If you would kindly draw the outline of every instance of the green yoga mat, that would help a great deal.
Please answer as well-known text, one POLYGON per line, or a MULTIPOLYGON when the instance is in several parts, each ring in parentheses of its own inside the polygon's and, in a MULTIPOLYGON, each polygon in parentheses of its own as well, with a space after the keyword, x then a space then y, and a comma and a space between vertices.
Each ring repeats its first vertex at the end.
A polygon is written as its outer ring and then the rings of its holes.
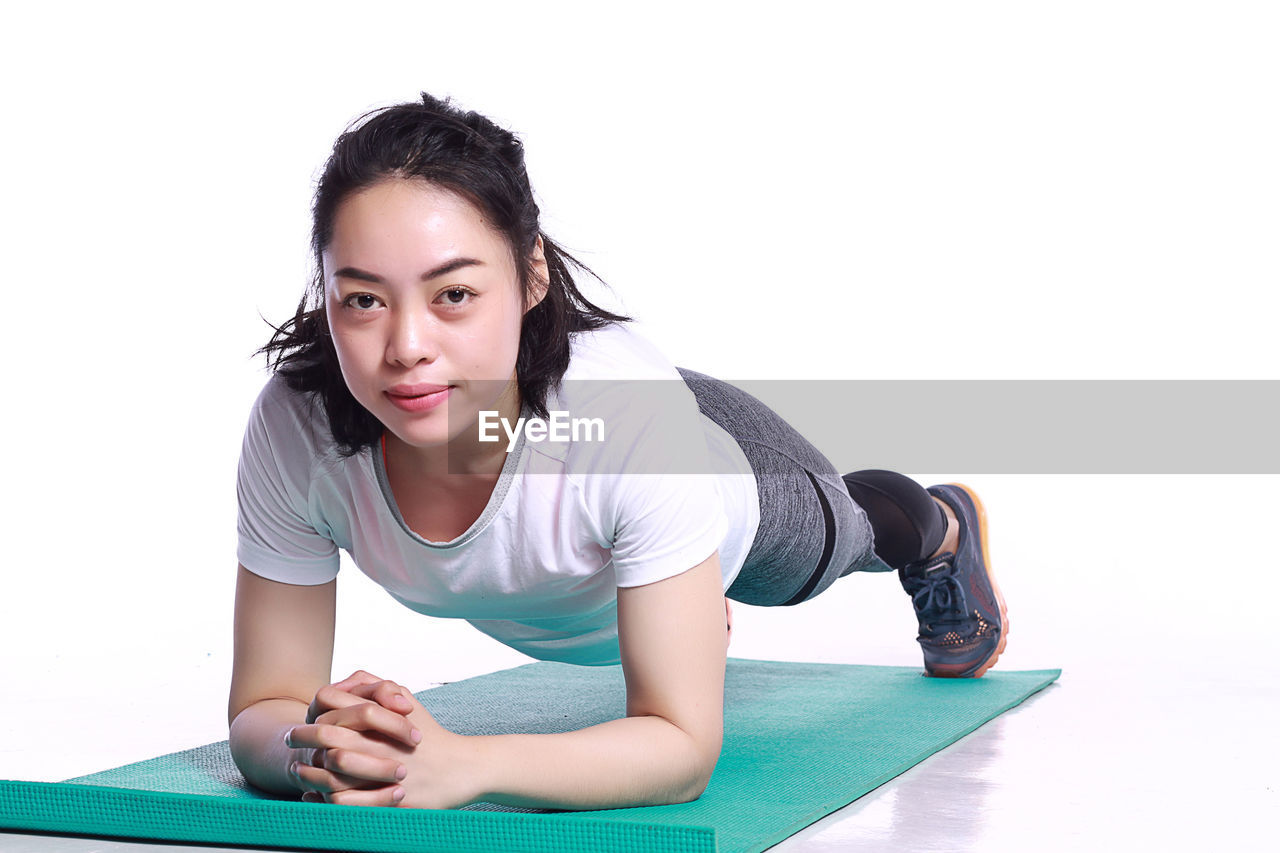
MULTIPOLYGON (((738 853, 763 850, 889 780, 1055 681, 1062 670, 990 671, 980 679, 923 678, 919 668, 759 661, 729 658, 726 671, 724 743, 721 756, 705 793, 694 802, 663 806, 585 811, 551 811, 476 804, 457 810, 414 810, 313 804, 267 797, 248 788, 233 764, 225 741, 58 783, 0 781, 0 828, 177 841, 355 851, 550 851, 568 853, 586 850, 738 853)), ((424 691, 417 696, 444 727, 466 734, 567 731, 624 716, 625 687, 620 666, 581 667, 551 662, 538 662, 424 691)))

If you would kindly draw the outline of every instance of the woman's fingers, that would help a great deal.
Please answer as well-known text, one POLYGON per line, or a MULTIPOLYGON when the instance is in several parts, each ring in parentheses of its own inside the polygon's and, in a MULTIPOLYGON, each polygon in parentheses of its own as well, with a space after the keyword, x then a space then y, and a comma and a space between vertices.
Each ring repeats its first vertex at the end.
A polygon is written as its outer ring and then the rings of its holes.
POLYGON ((405 788, 396 785, 373 789, 350 789, 337 792, 326 796, 326 800, 330 803, 341 805, 377 806, 395 806, 402 802, 405 796, 405 788))
POLYGON ((323 768, 300 762, 294 762, 290 767, 289 772, 304 793, 308 791, 322 793, 328 793, 352 787, 361 784, 361 780, 350 778, 339 779, 337 775, 323 768))
POLYGON ((386 785, 383 780, 367 780, 299 762, 292 765, 290 772, 303 792, 310 791, 328 796, 338 792, 376 785, 386 785))
POLYGON ((302 783, 299 787, 326 793, 353 787, 369 788, 370 783, 385 785, 399 783, 407 774, 407 767, 395 759, 381 758, 354 750, 337 748, 317 751, 317 761, 310 764, 300 762, 291 767, 291 773, 302 783))
POLYGON ((309 706, 306 719, 307 723, 314 723, 316 719, 328 711, 338 707, 342 707, 351 703, 334 699, 348 693, 353 689, 366 685, 380 683, 384 681, 363 670, 358 670, 343 681, 322 687, 316 694, 309 706))
POLYGON ((413 748, 422 740, 422 733, 403 715, 386 709, 376 703, 360 700, 357 704, 325 713, 315 723, 295 726, 286 734, 285 743, 291 748, 354 748, 362 739, 359 733, 377 733, 396 742, 393 746, 398 749, 413 748))
POLYGON ((393 784, 404 780, 407 774, 407 766, 395 759, 377 757, 363 752, 341 749, 331 749, 324 752, 323 768, 342 776, 357 778, 364 780, 393 784))
POLYGON ((343 805, 394 806, 403 801, 406 792, 402 786, 394 783, 377 787, 357 787, 353 785, 340 788, 343 778, 340 774, 329 773, 324 775, 327 771, 315 772, 315 769, 302 764, 298 769, 302 772, 293 774, 303 792, 301 798, 304 802, 317 803, 330 803, 343 805))
POLYGON ((422 739, 422 734, 407 717, 400 713, 390 710, 375 702, 360 700, 357 703, 325 714, 316 721, 340 726, 359 732, 376 732, 399 742, 410 748, 415 747, 422 739))
POLYGON ((412 748, 421 740, 421 734, 405 716, 412 706, 403 713, 383 707, 380 703, 368 700, 331 686, 325 686, 318 691, 313 706, 319 705, 329 709, 309 720, 312 724, 321 722, 348 727, 358 731, 377 731, 412 748))
MULTIPOLYGON (((289 769, 302 792, 302 801, 316 803, 326 802, 345 805, 395 806, 405 798, 405 789, 397 783, 407 774, 405 768, 400 764, 392 771, 390 784, 380 784, 380 780, 366 780, 325 767, 317 767, 297 762, 289 769)), ((347 759, 337 758, 337 764, 350 759, 349 755, 347 759)), ((318 750, 317 757, 322 753, 318 750)))
POLYGON ((407 689, 395 682, 387 680, 382 680, 372 683, 367 683, 351 689, 351 694, 373 701, 390 710, 405 714, 410 713, 414 707, 412 695, 407 689))
POLYGON ((332 686, 342 690, 350 690, 351 688, 363 685, 382 682, 383 680, 363 670, 357 670, 345 679, 339 682, 335 682, 332 686))

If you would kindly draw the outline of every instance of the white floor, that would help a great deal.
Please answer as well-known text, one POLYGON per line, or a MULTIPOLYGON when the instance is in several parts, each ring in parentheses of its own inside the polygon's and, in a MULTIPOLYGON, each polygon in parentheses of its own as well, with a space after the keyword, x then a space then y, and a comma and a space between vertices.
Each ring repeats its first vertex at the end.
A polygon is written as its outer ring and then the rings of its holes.
MULTIPOLYGON (((1062 668, 1059 682, 911 770, 775 847, 779 850, 1057 850, 1146 848, 1273 849, 1266 839, 1279 809, 1280 737, 1274 723, 1280 708, 1280 645, 1272 620, 1280 594, 1280 558, 1274 544, 1277 478, 1258 476, 1006 477, 974 476, 959 478, 978 489, 990 513, 992 558, 1010 609, 1010 641, 998 669, 1062 668)), ((221 597, 195 603, 175 617, 146 595, 112 601, 112 614, 90 644, 45 604, 15 615, 3 627, 4 702, 0 702, 0 777, 52 781, 223 738, 230 586, 221 597)), ((737 607, 732 654, 739 657, 918 666, 910 601, 889 574, 846 577, 817 599, 796 608, 737 607)), ((352 571, 343 589, 337 675, 359 666, 418 687, 467 677, 528 661, 461 624, 404 612, 352 571), (359 634, 356 624, 380 626, 359 634)), ((117 842, 0 834, 0 850, 123 850, 117 842)))

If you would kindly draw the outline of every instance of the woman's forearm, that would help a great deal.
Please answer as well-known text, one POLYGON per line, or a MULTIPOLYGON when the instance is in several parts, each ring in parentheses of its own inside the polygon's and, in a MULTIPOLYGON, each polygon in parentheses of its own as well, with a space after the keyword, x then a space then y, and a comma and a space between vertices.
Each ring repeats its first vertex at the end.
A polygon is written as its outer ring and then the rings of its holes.
POLYGON ((690 801, 701 795, 709 779, 720 749, 700 748, 690 735, 661 717, 637 715, 566 733, 472 736, 483 792, 477 801, 528 807, 586 809, 657 805, 690 801))
POLYGON ((291 728, 305 722, 308 705, 296 700, 279 698, 260 701, 240 711, 230 726, 230 750, 235 763, 248 781, 258 788, 277 793, 296 793, 301 790, 288 772, 292 761, 307 762, 311 758, 312 749, 295 749, 285 746, 285 735, 291 728))

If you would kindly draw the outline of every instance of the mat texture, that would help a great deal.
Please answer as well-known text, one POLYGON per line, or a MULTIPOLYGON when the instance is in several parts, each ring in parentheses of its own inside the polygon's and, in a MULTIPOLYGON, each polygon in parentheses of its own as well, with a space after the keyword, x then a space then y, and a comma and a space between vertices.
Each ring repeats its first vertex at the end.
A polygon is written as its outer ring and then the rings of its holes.
MULTIPOLYGON (((726 671, 725 733, 721 757, 704 795, 693 802, 666 806, 586 811, 548 811, 478 803, 459 810, 382 809, 304 803, 271 798, 248 788, 233 764, 225 741, 57 783, 0 781, 0 828, 180 841, 352 851, 552 851, 566 853, 591 850, 759 852, 868 792, 1055 681, 1062 670, 991 671, 978 680, 923 678, 919 668, 759 661, 729 658, 726 671)), ((581 667, 551 662, 539 662, 426 690, 417 696, 443 726, 465 734, 567 731, 624 716, 625 690, 620 666, 581 667)))

